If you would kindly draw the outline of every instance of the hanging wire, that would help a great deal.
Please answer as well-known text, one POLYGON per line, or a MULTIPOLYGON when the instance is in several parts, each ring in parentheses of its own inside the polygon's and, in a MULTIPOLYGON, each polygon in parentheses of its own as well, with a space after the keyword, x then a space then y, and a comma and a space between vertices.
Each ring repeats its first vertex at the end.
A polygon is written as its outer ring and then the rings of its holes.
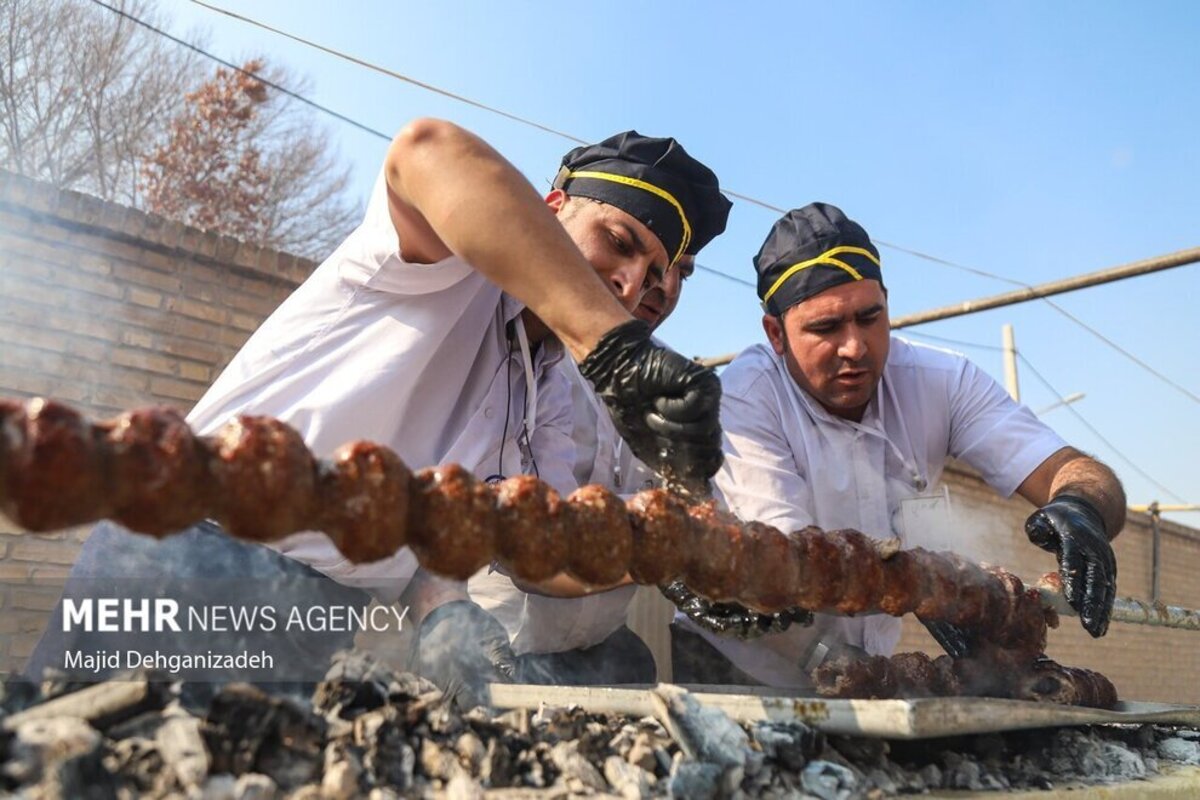
POLYGON ((1083 425, 1125 463, 1136 472, 1166 495, 1183 503, 1182 497, 1165 486, 1138 466, 1100 432, 1070 403, 1066 403, 1063 395, 1038 371, 1024 354, 1017 352, 1017 357, 1029 370, 1064 406, 1083 425))
POLYGON ((1000 346, 973 342, 945 337, 925 333, 911 330, 907 330, 900 336, 905 337, 914 335, 923 338, 943 343, 951 344, 963 347, 992 351, 1002 351, 1005 349, 1000 346))
MULTIPOLYGON (((578 144, 586 144, 586 140, 537 122, 438 87, 338 50, 287 32, 254 19, 200 0, 190 0, 193 4, 297 42, 325 53, 440 95, 489 112, 578 144)), ((1195 402, 1200 403, 1200 396, 1170 378, 1047 298, 1038 298, 1057 312, 1156 378, 1195 402)), ((1033 288, 1032 284, 1003 276, 880 239, 874 239, 877 244, 927 261, 1022 288, 1033 288)), ((91 1, 171 40, 230 68, 248 74, 245 70, 200 48, 174 36, 100 0, 91 1)), ((390 140, 389 136, 256 75, 251 75, 258 80, 318 110, 377 137, 390 140)), ((786 213, 786 209, 751 196, 726 189, 725 194, 776 213, 786 213)), ((701 271, 756 289, 753 283, 713 268, 697 265, 701 271)))

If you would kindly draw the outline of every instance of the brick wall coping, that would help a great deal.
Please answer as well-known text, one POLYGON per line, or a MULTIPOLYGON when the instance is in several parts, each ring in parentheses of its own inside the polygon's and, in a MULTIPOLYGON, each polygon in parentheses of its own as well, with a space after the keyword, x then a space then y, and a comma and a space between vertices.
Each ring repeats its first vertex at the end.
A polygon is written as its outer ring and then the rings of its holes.
MULTIPOLYGON (((946 475, 953 475, 959 482, 971 484, 975 488, 986 491, 992 491, 975 470, 960 462, 952 461, 947 466, 945 470, 946 475)), ((1194 541, 1200 541, 1200 529, 1169 520, 1160 518, 1159 523, 1160 533, 1194 541)), ((1132 523, 1149 531, 1151 524, 1151 515, 1147 512, 1142 512, 1127 510, 1126 515, 1126 532, 1132 523)))
POLYGON ((84 230, 126 241, 164 254, 189 258, 297 286, 311 274, 317 264, 310 260, 238 240, 232 237, 207 232, 151 214, 74 191, 61 190, 51 185, 0 168, 0 208, 15 215, 51 219, 65 227, 84 230))

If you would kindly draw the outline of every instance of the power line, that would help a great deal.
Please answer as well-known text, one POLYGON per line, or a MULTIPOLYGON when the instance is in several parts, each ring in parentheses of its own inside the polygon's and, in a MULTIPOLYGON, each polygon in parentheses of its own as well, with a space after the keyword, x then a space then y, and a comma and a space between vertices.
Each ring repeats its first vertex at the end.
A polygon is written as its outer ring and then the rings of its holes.
POLYGON ((228 61, 189 42, 173 35, 101 0, 90 0, 95 4, 104 8, 142 27, 168 39, 188 49, 262 83, 311 107, 335 118, 371 135, 390 141, 392 137, 318 103, 294 91, 280 85, 258 74, 249 71, 238 65, 228 61))
POLYGON ((973 342, 938 336, 921 332, 913 331, 906 331, 904 336, 915 335, 924 338, 944 343, 952 344, 963 347, 994 351, 1003 351, 1004 348, 997 345, 992 345, 973 342))
MULTIPOLYGON (((287 32, 241 14, 218 7, 202 0, 190 0, 193 4, 294 41, 333 56, 437 94, 489 112, 578 144, 587 144, 586 140, 543 124, 419 80, 352 55, 287 32)), ((1030 284, 880 239, 874 239, 878 245, 924 260, 979 276, 1028 289, 1034 287, 1030 284)), ((1122 348, 1114 342, 1052 302, 1042 299, 1049 305, 1065 317, 1082 327, 1110 347, 1195 401, 1200 402, 1200 397, 1181 386, 1122 348)), ((781 214, 788 212, 785 208, 742 193, 726 189, 725 194, 756 206, 781 214)), ((389 137, 280 87, 276 87, 310 105, 366 131, 386 139, 389 137)), ((743 285, 754 286, 749 282, 713 268, 702 267, 704 271, 743 285)), ((202 53, 198 48, 146 25, 176 41, 202 53)), ((203 54, 232 66, 210 54, 203 54)), ((105 5, 123 16, 130 16, 105 5)), ((102 5, 101 0, 92 0, 102 5)))
MULTIPOLYGON (((579 144, 587 144, 586 140, 548 126, 416 79, 349 54, 290 33, 245 16, 200 0, 190 0, 195 4, 209 10, 268 31, 371 70, 429 91, 579 144)), ((1043 302, 1117 352, 1190 399, 1200 404, 1200 397, 1141 360, 1109 338, 1048 299, 1041 298, 1043 302)), ((882 246, 934 263, 1030 290, 1033 285, 876 238, 875 242, 882 246)), ((314 108, 368 133, 389 141, 391 137, 256 75, 251 75, 266 84, 314 108)), ((134 17, 99 0, 92 1, 181 45, 245 74, 251 74, 237 66, 134 17)), ((745 194, 726 189, 725 194, 776 213, 786 213, 787 209, 745 194)), ((700 270, 739 284, 756 288, 752 283, 716 269, 697 265, 700 270)))
POLYGON ((732 282, 757 290, 756 284, 744 279, 740 278, 719 270, 696 263, 695 268, 704 272, 718 276, 732 282))
POLYGON ((195 4, 207 9, 255 26, 363 67, 440 95, 560 137, 578 144, 588 144, 587 141, 537 122, 438 87, 340 51, 311 41, 234 12, 210 4, 201 0, 190 0, 195 4))
POLYGON ((1186 502, 1180 496, 1166 487, 1139 467, 1119 450, 1114 444, 1105 437, 1089 422, 1082 415, 1072 404, 1066 403, 1064 397, 1032 364, 1024 354, 1018 352, 1017 357, 1041 383, 1065 405, 1066 409, 1070 412, 1095 436, 1132 469, 1165 494, 1182 503, 1186 502))
POLYGON ((1171 379, 1117 344, 1089 325, 1076 317, 1052 301, 1043 298, 1044 302, 1110 347, 1131 361, 1195 402, 1200 403, 1200 396, 1194 393, 1171 379))
MULTIPOLYGON (((589 144, 586 140, 543 124, 419 80, 336 49, 287 32, 241 14, 211 4, 202 0, 190 0, 193 4, 259 28, 336 57, 437 94, 489 112, 578 144, 589 144)), ((1017 281, 931 255, 879 239, 873 240, 880 245, 926 260, 981 276, 1015 285, 1024 285, 1017 281)), ((770 211, 783 214, 787 209, 747 195, 723 188, 725 194, 770 211)))
MULTIPOLYGON (((101 0, 90 0, 94 3, 136 24, 213 61, 254 79, 316 110, 331 116, 364 132, 386 141, 391 141, 392 136, 370 127, 268 79, 220 57, 196 45, 169 33, 101 0)), ((714 268, 697 264, 697 269, 733 282, 756 289, 755 284, 714 268)), ((418 82, 412 81, 423 88, 429 88, 418 82)), ((296 38, 282 32, 277 32, 290 38, 296 38)), ((239 16, 230 12, 222 12, 235 17, 239 16)), ((473 102, 450 94, 457 99, 462 99, 466 102, 473 102)), ((207 8, 213 8, 203 3, 197 3, 207 8)), ((395 75, 403 80, 404 76, 395 75)), ((558 133, 547 128, 551 133, 558 133)), ((521 121, 519 117, 511 117, 521 121)))

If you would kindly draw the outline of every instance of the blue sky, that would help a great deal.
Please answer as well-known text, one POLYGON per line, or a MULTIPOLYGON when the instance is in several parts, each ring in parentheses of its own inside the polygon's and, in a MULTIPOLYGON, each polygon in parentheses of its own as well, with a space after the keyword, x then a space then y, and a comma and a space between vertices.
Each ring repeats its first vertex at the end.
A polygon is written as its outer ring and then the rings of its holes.
MULTIPOLYGON (((1038 283, 1200 245, 1200 5, 1190 2, 755 2, 609 2, 601 5, 539 2, 315 2, 311 0, 242 0, 225 7, 306 38, 582 138, 597 139, 626 128, 675 137, 718 172, 724 187, 785 208, 820 200, 838 204, 876 238, 1024 283, 1038 283)), ((982 346, 953 345, 1001 379, 1000 325, 1012 323, 1022 356, 1063 395, 1084 391, 1086 399, 1044 416, 1068 440, 1111 464, 1125 482, 1131 503, 1200 501, 1200 403, 1163 383, 1042 303, 1036 302, 907 329, 914 340, 935 336, 982 346), (1111 444, 1097 438, 1071 411, 1075 410, 1111 444), (1131 462, 1174 495, 1137 473, 1131 462)), ((231 60, 261 55, 311 78, 313 100, 388 133, 417 115, 445 116, 481 134, 543 188, 571 143, 334 58, 181 0, 162 3, 175 32, 206 31, 210 50, 231 60)), ((1058 304, 1191 392, 1200 396, 1200 264, 1057 297, 1058 304)), ((699 271, 662 334, 688 355, 716 355, 763 340, 753 289, 699 271)), ((1010 290, 1013 286, 883 248, 892 317, 1010 290)), ((737 201, 728 230, 700 256, 703 265, 752 281, 751 259, 777 214, 737 201)), ((329 119, 344 158, 353 165, 354 191, 366 197, 386 143, 329 119)), ((1022 363, 1021 398, 1036 410, 1057 399, 1022 363)), ((1200 528, 1200 512, 1172 517, 1200 528)))

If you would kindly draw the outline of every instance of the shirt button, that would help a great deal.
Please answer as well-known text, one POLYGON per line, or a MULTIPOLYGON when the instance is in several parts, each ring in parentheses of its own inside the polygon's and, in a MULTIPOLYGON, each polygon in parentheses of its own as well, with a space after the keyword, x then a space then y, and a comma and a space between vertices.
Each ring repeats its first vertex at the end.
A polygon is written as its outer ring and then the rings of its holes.
POLYGON ((484 409, 484 414, 485 418, 490 419, 494 417, 494 410, 491 406, 484 409))

